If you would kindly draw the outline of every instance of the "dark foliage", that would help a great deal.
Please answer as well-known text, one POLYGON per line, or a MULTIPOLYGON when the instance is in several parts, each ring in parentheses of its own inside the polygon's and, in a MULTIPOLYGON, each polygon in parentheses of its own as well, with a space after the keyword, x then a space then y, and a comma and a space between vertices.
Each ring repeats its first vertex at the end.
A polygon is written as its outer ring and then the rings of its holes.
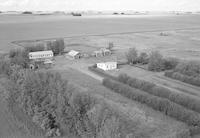
POLYGON ((184 94, 180 94, 172 91, 164 87, 160 86, 157 85, 147 81, 142 80, 135 78, 129 77, 129 76, 125 74, 121 74, 120 76, 119 74, 118 81, 119 81, 132 87, 135 88, 142 90, 150 94, 164 98, 165 98, 173 102, 183 106, 186 108, 187 108, 200 113, 200 100, 196 99, 193 98, 184 94))
POLYGON ((164 62, 163 57, 158 51, 154 51, 150 54, 148 66, 148 70, 153 71, 161 71, 165 70, 164 62))
POLYGON ((52 50, 54 54, 54 55, 58 55, 63 53, 64 51, 65 46, 64 41, 64 39, 56 39, 55 41, 51 41, 47 42, 47 48, 48 50, 52 50))
POLYGON ((196 76, 196 77, 185 75, 178 72, 172 71, 167 71, 166 73, 165 71, 165 76, 178 80, 179 80, 186 83, 197 86, 200 86, 200 76, 196 76))
MULTIPOLYGON (((103 81, 103 85, 109 88, 117 93, 121 94, 126 97, 131 99, 142 103, 147 105, 154 109, 163 113, 180 121, 184 122, 190 126, 193 127, 200 127, 200 117, 198 113, 192 111, 185 108, 184 107, 170 101, 170 100, 163 98, 151 95, 143 91, 141 91, 137 89, 132 88, 126 85, 116 81, 108 79, 104 79, 103 81)), ((193 135, 193 133, 190 134, 193 135)))

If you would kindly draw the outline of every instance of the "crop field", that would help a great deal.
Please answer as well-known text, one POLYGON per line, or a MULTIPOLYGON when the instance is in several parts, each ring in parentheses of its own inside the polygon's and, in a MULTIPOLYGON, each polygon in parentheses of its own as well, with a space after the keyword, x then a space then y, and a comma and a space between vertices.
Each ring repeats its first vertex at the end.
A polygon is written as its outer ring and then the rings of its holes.
MULTIPOLYGON (((98 35, 118 33, 131 32, 137 33, 142 32, 150 32, 166 30, 166 31, 171 30, 178 29, 189 29, 187 28, 198 30, 200 27, 199 23, 200 17, 199 15, 195 15, 165 16, 142 17, 138 18, 134 16, 133 17, 125 18, 120 17, 116 18, 111 17, 109 18, 91 18, 93 17, 88 18, 86 17, 76 18, 64 16, 29 16, 17 15, 19 16, 13 15, 1 15, 0 18, 0 40, 1 44, 0 51, 5 52, 12 48, 12 47, 16 45, 12 45, 9 43, 13 41, 24 40, 47 39, 51 38, 66 37, 88 35, 98 35)), ((140 36, 135 37, 128 39, 134 39, 134 44, 131 44, 132 47, 137 42, 136 38, 140 36)), ((147 40, 149 36, 145 36, 145 35, 140 37, 147 40)), ((193 37, 193 40, 199 41, 199 37, 193 37)), ((119 40, 124 39, 117 36, 117 41, 121 41, 119 40)), ((105 36, 98 40, 105 41, 105 36)))

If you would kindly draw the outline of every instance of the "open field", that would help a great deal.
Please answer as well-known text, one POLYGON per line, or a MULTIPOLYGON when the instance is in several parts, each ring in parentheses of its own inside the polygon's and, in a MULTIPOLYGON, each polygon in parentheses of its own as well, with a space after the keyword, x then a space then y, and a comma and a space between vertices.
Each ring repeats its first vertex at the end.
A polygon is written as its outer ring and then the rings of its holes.
POLYGON ((12 48, 13 45, 8 44, 13 41, 24 40, 44 39, 62 37, 67 37, 85 35, 97 35, 118 33, 131 32, 145 32, 163 30, 185 29, 188 28, 200 28, 199 22, 200 18, 200 15, 191 15, 169 16, 156 16, 146 17, 146 16, 138 18, 134 16, 133 17, 123 18, 118 17, 114 18, 109 18, 105 17, 99 18, 74 17, 58 16, 29 16, 17 15, 19 16, 13 15, 1 15, 0 18, 1 22, 0 23, 0 39, 1 45, 0 50, 3 52, 7 51, 12 48))

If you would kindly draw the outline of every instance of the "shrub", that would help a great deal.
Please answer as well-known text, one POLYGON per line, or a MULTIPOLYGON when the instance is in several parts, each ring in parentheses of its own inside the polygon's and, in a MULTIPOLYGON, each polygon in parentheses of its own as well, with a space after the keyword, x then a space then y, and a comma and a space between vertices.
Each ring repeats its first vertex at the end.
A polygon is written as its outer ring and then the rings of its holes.
POLYGON ((195 77, 182 74, 178 72, 172 71, 167 71, 169 72, 165 72, 165 76, 178 80, 179 80, 186 83, 198 86, 200 86, 200 77, 198 76, 195 77))
POLYGON ((136 49, 134 48, 130 48, 132 49, 128 49, 130 50, 126 53, 126 57, 129 64, 136 64, 138 60, 138 53, 136 49))
POLYGON ((168 70, 175 69, 179 62, 180 61, 176 58, 171 58, 173 57, 169 58, 165 58, 164 61, 164 66, 165 70, 168 70))
POLYGON ((154 51, 150 54, 148 66, 148 70, 153 71, 163 71, 164 69, 164 62, 163 57, 158 51, 154 51))
POLYGON ((138 63, 147 64, 148 64, 149 60, 148 54, 144 52, 140 53, 140 54, 138 58, 138 63))
POLYGON ((24 51, 26 50, 20 49, 13 49, 15 50, 11 50, 9 54, 11 64, 19 65, 23 67, 24 68, 28 68, 29 64, 28 52, 24 51))
POLYGON ((11 67, 10 61, 3 58, 0 58, 0 74, 3 75, 10 76, 12 72, 11 67))
POLYGON ((135 88, 142 90, 150 94, 164 98, 165 98, 173 102, 183 106, 186 108, 187 108, 200 113, 200 100, 198 100, 184 94, 180 94, 172 91, 164 87, 156 85, 156 84, 146 81, 135 78, 129 77, 128 75, 124 74, 120 74, 118 77, 118 81, 119 81, 132 87, 135 88))
POLYGON ((134 89, 124 84, 117 82, 113 80, 108 79, 104 79, 103 81, 103 85, 117 93, 121 94, 126 97, 137 101, 147 105, 158 111, 163 112, 164 114, 174 118, 180 121, 184 122, 190 126, 195 126, 199 128, 200 126, 200 115, 197 113, 187 109, 183 107, 164 98, 157 97, 136 89, 134 89))
POLYGON ((180 62, 176 67, 174 71, 178 72, 182 74, 195 77, 200 75, 200 62, 196 61, 187 61, 183 62, 180 62))

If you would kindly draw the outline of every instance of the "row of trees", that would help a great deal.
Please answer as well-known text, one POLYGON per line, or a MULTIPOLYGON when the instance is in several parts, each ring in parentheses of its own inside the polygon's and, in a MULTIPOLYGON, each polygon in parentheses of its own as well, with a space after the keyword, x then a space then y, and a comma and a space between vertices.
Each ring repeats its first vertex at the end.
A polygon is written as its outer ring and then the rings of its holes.
POLYGON ((160 97, 168 99, 173 102, 178 104, 184 106, 184 107, 189 109, 200 113, 200 100, 191 97, 182 93, 180 94, 176 92, 172 92, 174 91, 168 89, 168 88, 163 87, 150 82, 146 81, 131 77, 125 74, 120 74, 117 80, 134 88, 139 89, 150 94, 160 97))
POLYGON ((149 94, 143 91, 136 89, 135 89, 117 81, 116 81, 109 79, 104 79, 103 81, 103 85, 117 93, 118 93, 126 97, 139 102, 147 105, 154 109, 163 113, 168 116, 172 117, 180 121, 184 122, 190 126, 190 134, 186 137, 190 137, 189 135, 194 135, 199 133, 200 131, 200 115, 197 113, 191 110, 189 110, 165 98, 163 98, 149 94))
POLYGON ((133 48, 129 49, 129 50, 126 55, 127 60, 129 64, 135 64, 139 63, 142 64, 148 64, 148 70, 153 71, 160 71, 169 70, 175 68, 179 61, 178 59, 174 58, 165 58, 157 51, 153 51, 149 54, 148 54, 144 52, 143 52, 139 54, 138 55, 138 51, 134 48, 133 48))

